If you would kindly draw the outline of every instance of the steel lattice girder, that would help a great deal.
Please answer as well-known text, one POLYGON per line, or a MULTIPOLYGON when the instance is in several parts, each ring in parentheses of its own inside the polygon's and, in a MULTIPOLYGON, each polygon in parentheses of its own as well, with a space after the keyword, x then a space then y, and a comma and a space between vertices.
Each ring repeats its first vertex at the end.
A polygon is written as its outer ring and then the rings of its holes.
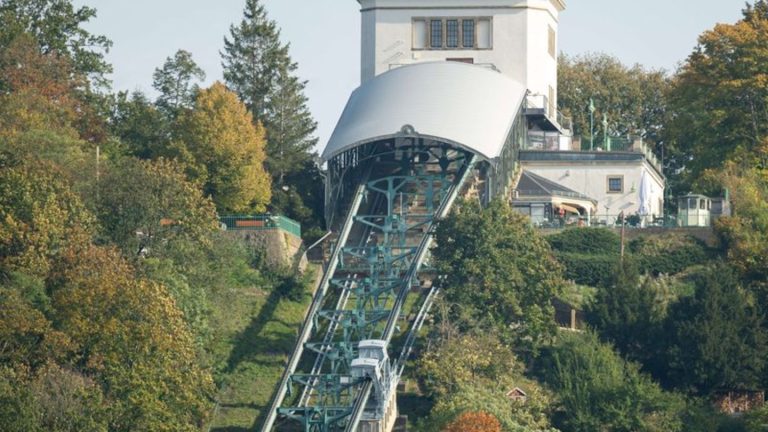
POLYGON ((352 345, 345 342, 321 342, 317 343, 306 343, 305 348, 325 357, 331 362, 331 373, 337 373, 340 366, 344 365, 348 369, 355 355, 355 351, 352 345))
POLYGON ((346 422, 346 418, 352 413, 352 405, 348 406, 325 406, 278 408, 278 413, 299 421, 303 424, 305 432, 333 432, 338 430, 344 426, 346 422))
MULTIPOLYGON (((348 273, 346 277, 330 278, 332 285, 357 297, 353 310, 319 310, 312 318, 316 329, 321 318, 342 326, 343 341, 326 341, 322 343, 308 343, 304 346, 318 355, 321 364, 328 360, 331 364, 331 374, 304 375, 296 374, 291 376, 292 382, 309 386, 317 398, 311 406, 292 408, 280 408, 279 412, 302 422, 307 432, 329 432, 345 425, 355 402, 342 406, 347 391, 357 394, 354 386, 346 386, 351 362, 355 355, 354 348, 360 340, 370 339, 378 324, 391 318, 393 311, 383 307, 412 283, 404 279, 421 239, 429 233, 421 228, 433 222, 435 212, 447 195, 454 180, 448 173, 451 162, 466 159, 461 153, 451 159, 448 147, 442 146, 442 155, 437 155, 438 148, 411 149, 411 159, 403 165, 403 171, 415 175, 395 175, 367 182, 366 193, 383 194, 387 204, 385 214, 353 215, 354 223, 367 227, 360 246, 335 245, 341 247, 339 264, 335 271, 348 273), (438 165, 441 173, 425 173, 427 165, 438 165), (426 151, 439 161, 434 162, 423 156, 426 151), (415 242, 407 246, 410 239, 415 242)), ((329 370, 321 366, 319 370, 329 370)))

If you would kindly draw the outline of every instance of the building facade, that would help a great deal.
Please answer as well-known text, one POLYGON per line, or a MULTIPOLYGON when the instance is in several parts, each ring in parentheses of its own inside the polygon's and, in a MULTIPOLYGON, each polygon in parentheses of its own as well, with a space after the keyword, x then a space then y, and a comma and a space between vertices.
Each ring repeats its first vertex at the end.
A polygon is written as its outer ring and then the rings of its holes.
POLYGON ((455 61, 470 63, 495 70, 522 84, 532 95, 536 95, 547 112, 554 114, 557 106, 557 38, 559 15, 565 8, 564 0, 359 0, 362 15, 361 68, 362 84, 376 76, 395 68, 420 62, 455 61))

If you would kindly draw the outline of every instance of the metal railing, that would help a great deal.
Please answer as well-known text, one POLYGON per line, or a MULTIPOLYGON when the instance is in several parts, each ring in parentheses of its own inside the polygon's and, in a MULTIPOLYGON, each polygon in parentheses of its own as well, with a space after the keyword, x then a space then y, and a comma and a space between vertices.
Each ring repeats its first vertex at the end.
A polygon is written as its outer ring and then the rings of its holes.
POLYGON ((284 216, 278 215, 230 215, 218 217, 221 223, 223 228, 229 231, 259 231, 279 229, 301 238, 301 226, 298 222, 284 216))
POLYGON ((568 215, 564 217, 551 216, 537 217, 531 217, 531 222, 535 227, 545 229, 554 229, 570 227, 619 227, 623 225, 628 228, 679 228, 676 217, 671 215, 660 217, 651 215, 641 216, 634 214, 625 215, 617 214, 603 214, 592 215, 589 219, 584 216, 568 215))

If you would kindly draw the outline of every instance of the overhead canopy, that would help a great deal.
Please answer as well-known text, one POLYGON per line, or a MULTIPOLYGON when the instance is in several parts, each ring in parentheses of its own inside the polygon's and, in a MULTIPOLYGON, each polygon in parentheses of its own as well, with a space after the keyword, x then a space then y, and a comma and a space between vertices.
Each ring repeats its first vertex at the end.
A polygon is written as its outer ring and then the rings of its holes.
POLYGON ((517 113, 525 97, 526 90, 521 84, 502 74, 482 66, 453 62, 433 62, 404 66, 380 75, 364 84, 353 92, 322 156, 327 161, 342 152, 363 144, 396 136, 407 126, 411 126, 418 135, 439 140, 465 148, 487 159, 492 159, 499 156, 517 113))

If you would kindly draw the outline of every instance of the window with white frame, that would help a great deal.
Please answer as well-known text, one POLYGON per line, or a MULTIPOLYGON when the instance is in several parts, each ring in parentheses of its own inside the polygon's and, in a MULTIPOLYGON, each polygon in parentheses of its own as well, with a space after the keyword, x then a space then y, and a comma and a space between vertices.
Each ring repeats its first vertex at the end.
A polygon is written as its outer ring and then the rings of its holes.
POLYGON ((412 32, 413 30, 412 43, 413 49, 422 50, 458 50, 481 49, 491 49, 492 45, 491 34, 491 17, 476 18, 460 17, 425 17, 413 19, 412 32))

